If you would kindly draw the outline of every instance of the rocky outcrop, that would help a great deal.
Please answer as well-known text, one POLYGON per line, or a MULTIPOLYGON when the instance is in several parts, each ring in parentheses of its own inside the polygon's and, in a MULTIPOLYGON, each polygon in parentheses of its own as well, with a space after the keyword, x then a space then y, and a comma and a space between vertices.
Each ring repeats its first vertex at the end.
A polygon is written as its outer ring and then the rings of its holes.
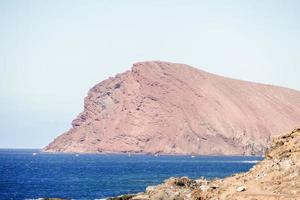
POLYGON ((289 134, 285 135, 274 140, 270 149, 266 154, 265 159, 255 166, 248 172, 234 175, 225 179, 207 180, 203 178, 196 180, 192 180, 186 177, 178 178, 171 178, 167 180, 162 184, 155 186, 149 186, 145 192, 133 195, 129 195, 113 198, 111 200, 127 199, 144 200, 300 200, 300 129, 296 129, 289 134))
POLYGON ((232 155, 241 154, 245 155, 256 154, 262 154, 272 137, 287 131, 299 124, 300 120, 300 92, 285 88, 231 79, 211 74, 186 65, 166 62, 142 62, 134 64, 131 70, 103 81, 91 88, 84 102, 84 111, 73 120, 71 129, 57 138, 43 150, 49 152, 66 152, 89 153, 105 152, 181 154, 221 154, 232 155))

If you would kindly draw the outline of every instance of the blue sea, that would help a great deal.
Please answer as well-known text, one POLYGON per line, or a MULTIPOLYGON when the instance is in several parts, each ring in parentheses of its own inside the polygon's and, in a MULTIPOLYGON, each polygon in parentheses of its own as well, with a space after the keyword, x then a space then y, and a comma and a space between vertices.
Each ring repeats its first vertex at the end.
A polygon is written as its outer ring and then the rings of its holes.
POLYGON ((198 178, 202 176, 211 179, 218 177, 220 178, 231 175, 235 173, 248 171, 256 162, 262 159, 261 157, 213 156, 179 156, 125 155, 97 154, 52 154, 42 153, 38 150, 24 150, 0 149, 0 199, 34 199, 44 197, 54 197, 74 199, 101 199, 122 194, 139 192, 144 191, 147 186, 161 183, 163 180, 173 176, 177 177, 186 176, 193 178, 198 178))

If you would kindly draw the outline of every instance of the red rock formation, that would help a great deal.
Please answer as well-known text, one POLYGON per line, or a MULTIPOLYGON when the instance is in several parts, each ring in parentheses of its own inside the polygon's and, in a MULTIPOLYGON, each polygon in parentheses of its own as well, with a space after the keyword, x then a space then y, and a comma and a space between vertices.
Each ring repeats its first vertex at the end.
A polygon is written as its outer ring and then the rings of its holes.
POLYGON ((229 155, 240 154, 261 154, 270 141, 272 137, 292 129, 300 123, 300 92, 285 88, 231 79, 208 73, 183 64, 179 64, 164 62, 143 62, 134 64, 132 70, 103 81, 92 88, 85 99, 84 110, 72 123, 73 127, 68 131, 57 138, 43 150, 50 152, 77 152, 81 153, 110 152, 155 153, 178 154, 225 154, 229 155))

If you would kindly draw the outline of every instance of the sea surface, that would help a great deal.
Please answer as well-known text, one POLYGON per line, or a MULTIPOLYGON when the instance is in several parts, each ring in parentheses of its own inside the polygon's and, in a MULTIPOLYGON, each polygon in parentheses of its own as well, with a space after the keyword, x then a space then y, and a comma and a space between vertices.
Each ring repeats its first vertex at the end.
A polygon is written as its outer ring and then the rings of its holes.
POLYGON ((173 176, 178 177, 183 176, 187 176, 191 178, 198 178, 202 176, 210 179, 218 177, 220 178, 231 175, 235 173, 248 171, 256 162, 262 159, 261 157, 214 156, 167 156, 137 155, 87 154, 52 154, 42 153, 38 150, 30 150, 0 149, 0 199, 34 199, 42 197, 55 197, 75 199, 101 199, 122 194, 144 191, 147 186, 161 183, 163 180, 173 176))

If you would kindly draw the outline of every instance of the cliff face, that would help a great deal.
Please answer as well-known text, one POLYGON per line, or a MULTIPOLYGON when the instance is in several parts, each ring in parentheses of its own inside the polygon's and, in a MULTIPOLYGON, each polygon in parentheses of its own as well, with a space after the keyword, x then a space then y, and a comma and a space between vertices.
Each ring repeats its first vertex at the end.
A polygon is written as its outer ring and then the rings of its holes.
POLYGON ((43 150, 50 152, 77 152, 82 153, 111 152, 154 153, 179 154, 261 154, 265 149, 271 137, 289 130, 300 123, 300 92, 289 89, 226 78, 208 73, 185 65, 165 62, 141 62, 133 65, 132 70, 118 75, 101 82, 90 89, 84 103, 84 111, 72 122, 73 128, 57 138, 43 150))
POLYGON ((155 186, 149 186, 145 192, 133 195, 125 195, 121 197, 111 198, 111 200, 123 200, 127 199, 144 200, 201 200, 283 200, 300 200, 300 129, 297 129, 290 133, 274 140, 270 149, 266 154, 266 158, 247 172, 248 173, 237 174, 227 178, 210 181, 205 179, 192 180, 186 177, 178 178, 171 178, 167 180, 162 184, 155 186))

